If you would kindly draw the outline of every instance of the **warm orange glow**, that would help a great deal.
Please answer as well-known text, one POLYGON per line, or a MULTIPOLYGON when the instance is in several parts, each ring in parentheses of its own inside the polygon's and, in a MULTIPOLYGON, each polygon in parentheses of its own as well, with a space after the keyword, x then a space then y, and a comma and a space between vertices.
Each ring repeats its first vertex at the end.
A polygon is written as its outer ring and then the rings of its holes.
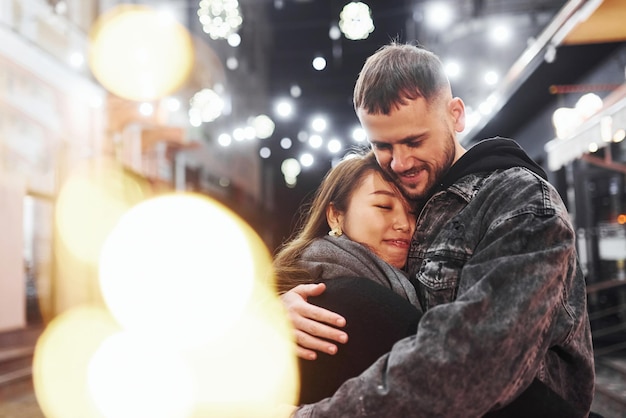
POLYGON ((138 204, 123 216, 104 244, 100 261, 100 285, 106 304, 118 321, 128 330, 171 335, 170 341, 182 346, 191 345, 219 336, 239 317, 251 294, 255 271, 253 250, 234 213, 215 201, 193 194, 175 194, 154 198, 138 204))
POLYGON ((93 418, 103 418, 89 393, 87 381, 87 369, 93 355, 108 337, 121 330, 106 310, 93 307, 80 307, 67 311, 54 319, 48 326, 37 342, 33 363, 33 382, 38 403, 47 418, 65 418, 70 417, 93 418))
POLYGON ((135 204, 146 198, 148 189, 143 182, 126 174, 118 164, 112 161, 102 160, 91 160, 76 169, 62 186, 57 200, 55 216, 60 237, 73 255, 82 261, 93 265, 97 263, 102 245, 106 238, 122 215, 135 204))
POLYGON ((164 13, 160 13, 144 6, 130 5, 123 5, 117 7, 99 19, 90 34, 89 64, 94 75, 103 86, 113 93, 124 98, 140 101, 148 101, 157 99, 171 93, 181 86, 190 74, 194 59, 193 45, 187 29, 172 17, 164 13))
POLYGON ((617 222, 621 225, 622 225, 626 224, 626 214, 619 214, 617 218, 617 222))

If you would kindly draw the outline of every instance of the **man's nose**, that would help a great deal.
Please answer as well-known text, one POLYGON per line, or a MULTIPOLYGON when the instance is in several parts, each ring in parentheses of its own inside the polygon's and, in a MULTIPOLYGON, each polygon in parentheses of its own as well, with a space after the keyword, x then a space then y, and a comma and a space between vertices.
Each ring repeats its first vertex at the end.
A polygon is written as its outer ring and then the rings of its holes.
POLYGON ((399 173, 403 172, 410 168, 410 161, 407 154, 404 150, 398 149, 393 151, 392 160, 390 166, 393 172, 399 173))

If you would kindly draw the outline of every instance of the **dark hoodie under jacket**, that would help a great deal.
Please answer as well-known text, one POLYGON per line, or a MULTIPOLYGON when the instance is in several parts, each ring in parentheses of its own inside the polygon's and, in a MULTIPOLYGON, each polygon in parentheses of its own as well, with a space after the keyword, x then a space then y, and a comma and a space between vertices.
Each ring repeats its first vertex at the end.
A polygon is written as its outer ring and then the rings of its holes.
POLYGON ((443 179, 439 187, 444 190, 458 179, 466 175, 481 172, 487 172, 499 169, 506 169, 514 167, 523 167, 528 169, 546 180, 547 176, 545 172, 536 162, 532 160, 516 141, 509 139, 498 137, 494 137, 479 142, 470 148, 450 169, 443 179))

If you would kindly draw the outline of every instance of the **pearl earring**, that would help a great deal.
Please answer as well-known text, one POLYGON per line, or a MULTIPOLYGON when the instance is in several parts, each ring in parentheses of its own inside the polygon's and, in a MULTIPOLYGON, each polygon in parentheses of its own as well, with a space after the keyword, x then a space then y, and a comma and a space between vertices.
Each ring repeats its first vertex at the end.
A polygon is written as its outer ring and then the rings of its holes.
POLYGON ((342 235, 343 233, 340 227, 338 226, 329 231, 328 234, 329 236, 338 237, 342 235))

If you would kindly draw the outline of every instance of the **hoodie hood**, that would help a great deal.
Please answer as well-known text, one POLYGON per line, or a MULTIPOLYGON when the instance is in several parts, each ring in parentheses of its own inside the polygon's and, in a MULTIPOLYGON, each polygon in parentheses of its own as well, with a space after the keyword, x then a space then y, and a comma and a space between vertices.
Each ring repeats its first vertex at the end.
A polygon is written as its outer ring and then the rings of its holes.
POLYGON ((544 170, 534 161, 525 152, 514 140, 497 137, 481 141, 474 145, 451 167, 441 182, 440 187, 445 188, 449 186, 462 177, 471 174, 481 172, 485 172, 516 167, 524 167, 546 180, 547 176, 544 170))

